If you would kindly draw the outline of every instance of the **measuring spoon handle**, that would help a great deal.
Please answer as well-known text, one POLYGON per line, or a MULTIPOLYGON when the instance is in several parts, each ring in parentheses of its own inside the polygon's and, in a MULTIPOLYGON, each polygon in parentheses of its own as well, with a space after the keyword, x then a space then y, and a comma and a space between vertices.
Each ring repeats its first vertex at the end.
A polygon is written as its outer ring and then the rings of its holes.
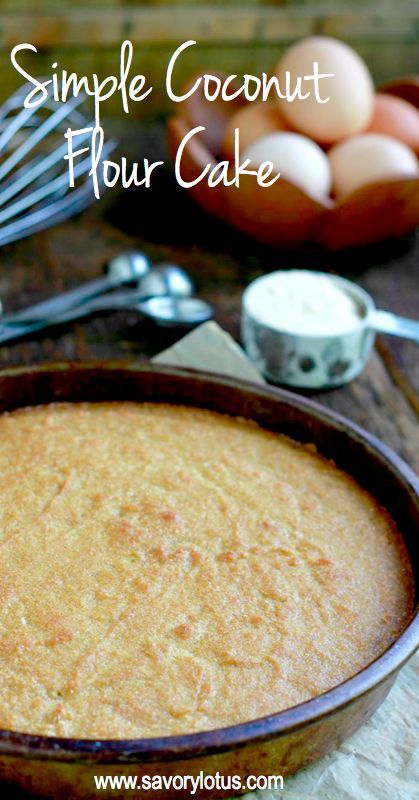
POLYGON ((55 317, 67 311, 71 308, 115 287, 121 282, 108 274, 62 294, 33 305, 21 311, 8 316, 4 316, 1 321, 6 324, 11 323, 15 324, 35 322, 43 320, 45 318, 55 317))
POLYGON ((419 321, 399 316, 387 311, 379 310, 375 310, 368 318, 369 327, 378 332, 392 335, 413 340, 419 343, 419 321))
POLYGON ((106 311, 128 310, 134 308, 139 314, 138 304, 148 296, 143 293, 130 290, 107 296, 96 297, 76 307, 50 317, 29 322, 17 323, 13 314, 13 320, 0 325, 0 344, 6 343, 38 331, 69 323, 98 312, 106 311))
POLYGON ((0 345, 7 343, 36 332, 79 319, 92 313, 91 305, 86 303, 85 305, 79 306, 76 310, 72 309, 53 317, 42 319, 32 322, 24 322, 18 323, 13 320, 13 324, 0 324, 0 345))

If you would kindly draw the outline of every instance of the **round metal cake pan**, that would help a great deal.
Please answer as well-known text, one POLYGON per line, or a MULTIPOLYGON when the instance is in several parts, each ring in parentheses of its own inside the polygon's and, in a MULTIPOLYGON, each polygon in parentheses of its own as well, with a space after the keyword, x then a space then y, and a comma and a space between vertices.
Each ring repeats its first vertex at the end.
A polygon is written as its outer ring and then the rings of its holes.
MULTIPOLYGON (((277 714, 229 727, 195 734, 149 739, 100 741, 56 738, 0 730, 0 779, 38 797, 68 799, 105 797, 107 792, 95 790, 94 775, 200 775, 240 775, 244 781, 248 775, 287 775, 309 764, 335 748, 370 716, 386 696, 402 666, 419 645, 419 618, 416 596, 416 612, 401 636, 376 660, 350 679, 320 696, 277 714)), ((350 422, 310 401, 286 391, 237 381, 194 371, 159 367, 90 362, 85 364, 60 364, 0 370, 0 412, 20 407, 59 401, 79 401, 128 400, 178 403, 207 408, 255 420, 264 427, 287 434, 298 441, 314 443, 319 452, 350 474, 390 512, 405 540, 413 566, 417 596, 419 583, 419 549, 417 536, 419 516, 419 483, 410 468, 383 444, 350 422)), ((115 798, 158 796, 160 800, 190 796, 176 790, 160 792, 111 790, 109 796, 115 798)), ((199 791, 193 796, 210 798, 233 795, 231 791, 199 791)))

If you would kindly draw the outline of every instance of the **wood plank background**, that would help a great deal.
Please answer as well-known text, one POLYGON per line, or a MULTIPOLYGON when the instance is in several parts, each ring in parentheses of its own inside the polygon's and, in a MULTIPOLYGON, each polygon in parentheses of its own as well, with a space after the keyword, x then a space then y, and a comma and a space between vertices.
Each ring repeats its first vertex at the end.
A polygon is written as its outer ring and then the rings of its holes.
MULTIPOLYGON (((127 37, 135 43, 135 55, 132 70, 146 75, 155 90, 145 103, 135 104, 132 113, 139 117, 154 117, 168 111, 169 103, 164 87, 165 68, 174 50, 183 40, 194 39, 199 43, 182 56, 176 74, 178 84, 193 71, 200 69, 211 71, 218 69, 236 73, 269 71, 285 48, 296 39, 312 34, 323 34, 341 38, 356 48, 367 62, 378 84, 401 74, 419 72, 419 2, 371 3, 366 6, 360 0, 352 3, 317 3, 312 1, 271 5, 226 3, 219 5, 165 3, 129 4, 91 0, 83 5, 31 0, 0 0, 0 66, 1 74, 0 101, 21 84, 22 78, 10 64, 10 50, 16 43, 29 42, 39 49, 38 55, 18 58, 32 75, 50 75, 53 61, 58 61, 60 68, 88 75, 96 71, 101 78, 118 71, 120 43, 127 37)), ((107 105, 105 112, 118 115, 122 113, 118 98, 114 97, 107 105)))

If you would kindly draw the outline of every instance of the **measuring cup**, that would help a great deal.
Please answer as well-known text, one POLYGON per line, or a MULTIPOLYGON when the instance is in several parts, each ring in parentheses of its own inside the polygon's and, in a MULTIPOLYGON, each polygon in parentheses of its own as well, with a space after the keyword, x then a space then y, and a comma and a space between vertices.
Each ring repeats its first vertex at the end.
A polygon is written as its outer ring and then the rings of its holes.
POLYGON ((404 318, 376 308, 373 298, 363 289, 352 281, 328 273, 316 272, 335 282, 337 286, 353 299, 358 309, 359 317, 352 328, 346 332, 331 335, 291 333, 281 328, 280 318, 275 328, 258 319, 252 307, 252 296, 262 281, 272 277, 273 273, 261 277, 251 283, 243 293, 242 302, 241 335, 246 352, 262 373, 272 382, 307 389, 323 389, 336 387, 348 383, 362 372, 374 344, 376 332, 385 333, 419 341, 419 321, 404 318))

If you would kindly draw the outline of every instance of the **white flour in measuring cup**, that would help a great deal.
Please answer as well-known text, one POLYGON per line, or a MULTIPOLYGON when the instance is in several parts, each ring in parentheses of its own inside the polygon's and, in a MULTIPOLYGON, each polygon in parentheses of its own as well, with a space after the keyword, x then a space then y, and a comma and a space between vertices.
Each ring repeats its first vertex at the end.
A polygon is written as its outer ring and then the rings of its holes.
POLYGON ((271 273, 256 281, 248 298, 248 311, 261 323, 277 330, 294 334, 331 336, 346 333, 356 328, 362 315, 356 301, 334 279, 332 275, 304 270, 290 270, 271 273))

